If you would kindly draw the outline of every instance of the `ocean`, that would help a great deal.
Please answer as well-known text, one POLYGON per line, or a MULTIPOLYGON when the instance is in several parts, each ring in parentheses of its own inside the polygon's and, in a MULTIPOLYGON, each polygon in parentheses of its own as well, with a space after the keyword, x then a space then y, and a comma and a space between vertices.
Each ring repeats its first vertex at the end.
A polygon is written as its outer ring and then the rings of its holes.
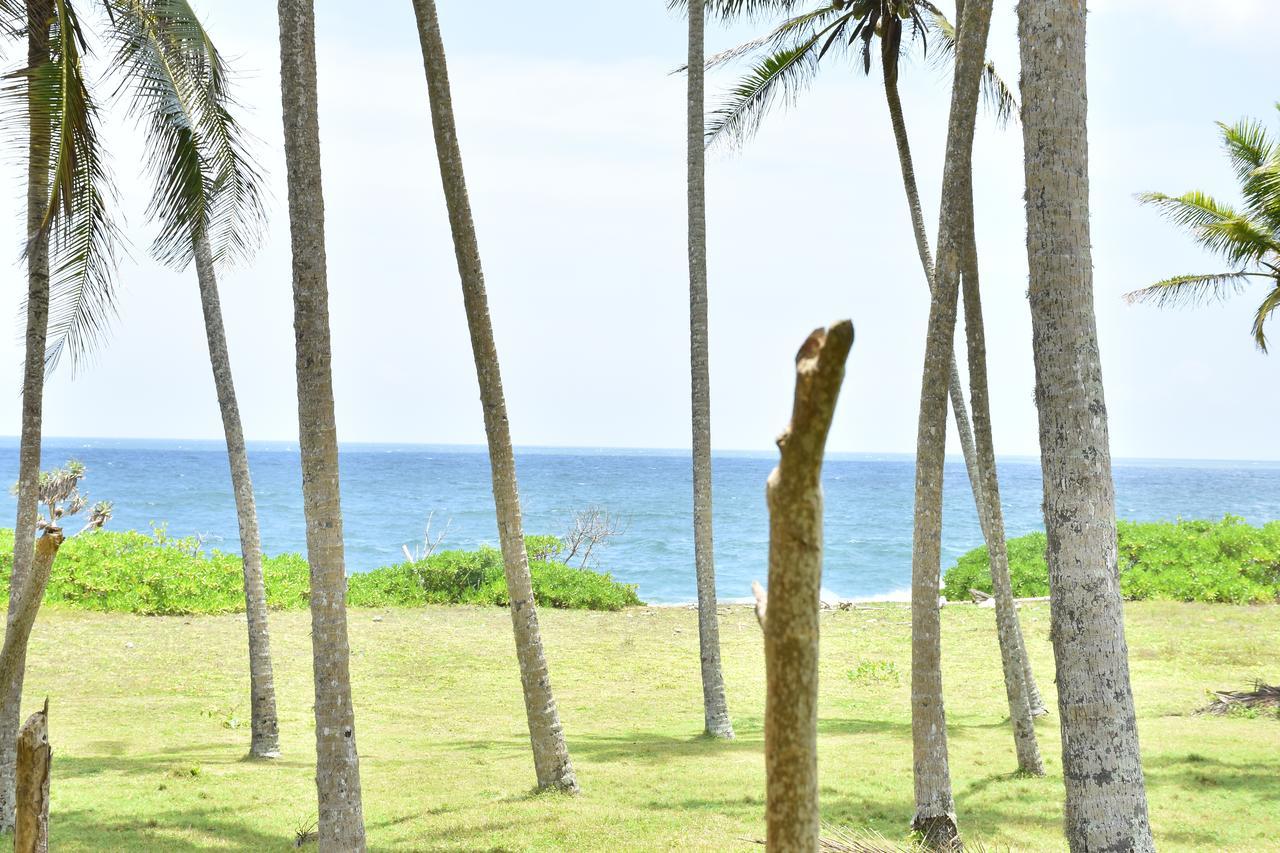
MULTIPOLYGON (((563 534, 578 511, 597 505, 624 519, 626 530, 599 553, 598 568, 637 588, 648 603, 675 604, 696 600, 691 527, 691 477, 688 451, 563 448, 518 448, 517 467, 527 533, 563 534)), ((449 528, 441 549, 498 544, 486 452, 481 446, 343 445, 340 458, 348 572, 362 572, 403 559, 401 545, 420 543, 428 514, 434 512, 433 531, 449 528)), ((46 468, 76 458, 87 466, 83 489, 91 500, 110 499, 116 506, 110 529, 147 531, 162 525, 170 536, 203 535, 210 548, 238 551, 237 524, 222 442, 50 438, 43 444, 46 468)), ((839 598, 906 600, 910 579, 914 469, 910 455, 833 454, 826 461, 824 591, 839 598)), ((1280 518, 1280 462, 1115 460, 1118 517, 1137 521, 1240 516, 1255 524, 1280 518)), ((718 594, 722 600, 747 600, 752 579, 766 580, 768 528, 763 485, 776 460, 775 452, 719 453, 714 458, 715 550, 718 594)), ((296 444, 250 442, 250 457, 265 552, 306 552, 296 444)), ((1042 528, 1039 460, 1012 457, 999 462, 1006 526, 1011 537, 1042 528)), ((945 477, 943 568, 982 541, 962 461, 949 459, 945 477)), ((0 440, 0 477, 16 481, 17 441, 0 440)), ((6 491, 3 525, 12 525, 14 500, 6 491)))

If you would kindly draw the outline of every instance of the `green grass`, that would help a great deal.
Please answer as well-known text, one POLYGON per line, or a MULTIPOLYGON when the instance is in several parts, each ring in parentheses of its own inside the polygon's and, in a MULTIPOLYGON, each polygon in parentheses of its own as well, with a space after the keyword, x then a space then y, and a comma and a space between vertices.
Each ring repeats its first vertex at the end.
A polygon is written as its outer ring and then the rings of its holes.
MULTIPOLYGON (((1240 518, 1228 515, 1219 521, 1181 520, 1174 522, 1118 522, 1118 563, 1122 593, 1127 600, 1155 599, 1181 601, 1240 603, 1280 603, 1280 520, 1257 527, 1249 525, 1240 518)), ((1009 565, 1014 594, 1021 597, 1047 596, 1049 588, 1045 533, 1035 532, 1008 541, 1009 565)), ((951 600, 968 600, 970 588, 992 593, 986 546, 981 546, 961 556, 945 575, 944 595, 951 600)))
MULTIPOLYGON (((630 609, 620 612, 544 611, 541 618, 555 689, 583 792, 579 797, 530 795, 533 777, 508 614, 496 608, 430 607, 350 611, 352 665, 366 820, 373 850, 761 850, 751 840, 763 838, 762 710, 764 683, 760 634, 750 608, 721 609, 727 692, 739 737, 729 744, 702 739, 696 617, 689 609, 630 609)), ((309 625, 305 611, 271 614, 284 758, 274 764, 244 761, 248 740, 244 622, 241 617, 142 617, 49 607, 40 615, 29 656, 26 711, 49 695, 53 749, 52 850, 282 850, 315 815, 309 625)), ((1274 638, 1280 635, 1280 608, 1143 602, 1126 606, 1136 700, 1155 832, 1161 850, 1271 850, 1280 834, 1280 720, 1195 716, 1208 688, 1245 687, 1255 676, 1275 680, 1274 638)), ((824 820, 902 838, 912 813, 908 610, 891 604, 822 614, 821 793, 824 820)), ((944 608, 944 664, 953 779, 961 828, 996 849, 1062 850, 1059 739, 1056 713, 1037 725, 1050 776, 1043 779, 1015 778, 992 611, 965 605, 944 608)), ((1041 688, 1055 704, 1046 604, 1021 610, 1041 688)))
MULTIPOLYGON (((46 602, 89 610, 147 615, 214 615, 244 611, 242 565, 240 556, 202 548, 194 538, 166 538, 161 530, 149 535, 136 532, 100 531, 69 539, 59 551, 46 594, 46 602)), ((476 551, 446 551, 417 562, 406 562, 349 577, 349 601, 356 606, 410 606, 454 603, 505 606, 508 600, 501 553, 492 547, 483 547, 476 551)), ((535 601, 543 607, 613 611, 640 604, 635 586, 615 582, 609 574, 571 567, 557 561, 561 543, 554 537, 532 536, 527 539, 535 601)), ((264 558, 263 570, 269 607, 273 609, 304 609, 309 601, 309 565, 300 554, 288 554, 264 558)), ((0 529, 0 595, 6 595, 12 567, 13 531, 0 529)))

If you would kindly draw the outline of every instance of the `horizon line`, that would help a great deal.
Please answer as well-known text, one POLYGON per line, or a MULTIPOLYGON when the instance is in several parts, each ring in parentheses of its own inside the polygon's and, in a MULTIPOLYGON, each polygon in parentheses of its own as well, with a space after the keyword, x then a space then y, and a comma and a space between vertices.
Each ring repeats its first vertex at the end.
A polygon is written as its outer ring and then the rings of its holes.
MULTIPOLYGON (((544 451, 615 451, 620 453, 685 455, 692 453, 692 447, 670 447, 621 445, 516 444, 514 450, 544 451)), ((51 435, 42 437, 42 441, 120 442, 143 443, 148 442, 167 443, 195 442, 225 444, 225 438, 186 437, 170 438, 51 435)), ((487 445, 482 443, 339 440, 339 447, 348 446, 438 448, 449 450, 487 451, 487 445)), ((1280 464, 1280 459, 1268 459, 1237 457, 1169 457, 1113 456, 1113 461, 1131 462, 1210 463, 1247 463, 1280 464)), ((872 456, 914 458, 914 452, 874 450, 828 450, 829 457, 848 456, 867 457, 872 456)), ((770 448, 712 448, 712 454, 759 455, 777 452, 770 448)), ((298 439, 248 439, 245 444, 273 444, 297 447, 298 439)), ((1039 458, 1038 454, 1009 453, 996 455, 998 459, 1019 460, 1034 460, 1039 458)), ((0 443, 18 444, 20 435, 1 435, 0 443)), ((963 460, 962 453, 947 452, 947 460, 963 460)))

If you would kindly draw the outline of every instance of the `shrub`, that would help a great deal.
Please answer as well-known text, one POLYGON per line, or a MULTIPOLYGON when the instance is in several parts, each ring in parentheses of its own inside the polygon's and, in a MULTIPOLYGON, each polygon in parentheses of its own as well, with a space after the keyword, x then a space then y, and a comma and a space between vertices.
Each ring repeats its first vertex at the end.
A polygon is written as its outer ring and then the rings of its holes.
MULTIPOLYGON (((244 611, 242 566, 240 556, 202 547, 198 539, 172 539, 135 532, 99 531, 71 538, 60 549, 44 599, 48 603, 98 611, 159 615, 217 614, 244 611)), ((397 565, 350 577, 349 602, 356 606, 402 606, 462 603, 492 605, 508 603, 500 552, 489 547, 472 552, 450 551, 418 563, 397 565)), ((617 583, 608 575, 543 560, 530 562, 537 604, 550 607, 615 610, 640 603, 634 586, 617 583)), ((268 607, 275 609, 300 609, 309 605, 309 567, 303 555, 287 554, 263 559, 268 607)), ((0 530, 0 592, 6 594, 12 567, 12 530, 0 530)), ((531 554, 555 558, 554 537, 528 537, 531 554)))
MULTIPOLYGON (((382 606, 398 604, 432 604, 455 603, 486 605, 505 605, 509 603, 501 553, 497 549, 486 547, 474 552, 446 551, 414 563, 405 563, 351 576, 349 583, 349 601, 356 606, 382 606)), ((616 583, 610 575, 546 560, 530 559, 535 602, 541 606, 572 609, 615 610, 641 604, 634 585, 616 583)), ((548 553, 534 549, 530 542, 530 555, 548 553)))
MULTIPOLYGON (((1258 528, 1247 524, 1240 518, 1228 515, 1220 521, 1182 520, 1175 522, 1118 522, 1118 560, 1122 595, 1129 600, 1156 599, 1234 603, 1238 604, 1280 601, 1280 522, 1274 521, 1258 528)), ((1045 533, 1037 532, 1008 541, 1010 569, 1015 597, 1035 597, 1048 595, 1045 533)), ((946 574, 944 594, 953 601, 968 597, 969 588, 992 592, 986 546, 965 553, 946 574)))

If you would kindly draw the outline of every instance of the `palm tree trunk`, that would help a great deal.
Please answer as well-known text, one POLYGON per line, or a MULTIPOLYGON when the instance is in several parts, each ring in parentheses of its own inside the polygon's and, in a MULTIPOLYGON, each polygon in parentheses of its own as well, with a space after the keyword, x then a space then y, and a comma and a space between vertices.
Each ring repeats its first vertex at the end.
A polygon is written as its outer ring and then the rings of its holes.
POLYGON ((29 640, 47 585, 55 559, 64 539, 61 528, 50 527, 37 539, 27 577, 22 585, 11 589, 11 607, 7 621, 3 647, 0 651, 0 682, 12 683, 24 669, 29 640))
POLYGON ((693 483, 695 564, 698 598, 700 653, 706 735, 732 739, 734 733, 727 706, 721 664, 714 568, 709 364, 704 119, 704 52, 705 0, 689 0, 688 113, 688 217, 689 239, 693 483))
POLYGON ((819 598, 821 585, 823 506, 821 475, 826 442, 854 337, 853 325, 847 320, 811 334, 796 356, 796 384, 791 421, 778 442, 781 460, 768 478, 766 491, 770 517, 768 609, 760 619, 764 634, 767 689, 765 717, 765 754, 767 777, 767 850, 791 853, 816 853, 819 846, 820 819, 817 762, 817 723, 819 640, 819 598))
MULTIPOLYGON (((28 283, 16 519, 8 615, 12 618, 19 603, 13 591, 22 589, 30 573, 34 556, 38 505, 46 347, 49 312, 49 237, 41 227, 49 199, 49 162, 51 154, 50 128, 33 119, 40 111, 32 104, 29 108, 27 224, 27 249, 28 283)), ((10 680, 0 682, 3 703, 0 707, 0 831, 12 831, 15 815, 16 740, 20 722, 24 669, 19 667, 10 680)), ((49 27, 53 13, 52 0, 27 0, 28 38, 28 68, 35 68, 50 61, 49 27)))
MULTIPOLYGON (((990 555, 1002 550, 1004 545, 993 548, 990 518, 1002 515, 998 497, 988 496, 983 489, 983 482, 997 480, 996 469, 983 470, 983 461, 976 448, 973 427, 954 355, 949 370, 948 391, 982 534, 990 555)), ((897 86, 897 67, 888 65, 892 57, 883 55, 886 96, 917 248, 928 286, 932 294, 935 284, 935 270, 926 232, 902 106, 897 86)), ((1032 717, 1044 713, 1043 704, 1025 648, 1021 630, 1015 612, 1014 622, 1017 644, 1007 650, 1018 662, 1023 673, 1032 717)), ((1003 581, 992 581, 998 586, 1009 581, 1007 562, 990 561, 990 569, 994 577, 1003 573, 1003 581)), ((1006 654, 1006 644, 1012 642, 1013 636, 1000 632, 1002 655, 1006 654)))
POLYGON ((339 484, 338 447, 333 396, 320 150, 313 0, 279 0, 282 102, 292 248, 296 365, 304 515, 307 523, 307 551, 311 577, 310 604, 311 608, 317 756, 318 829, 320 848, 325 851, 364 851, 366 847, 353 705, 351 697, 346 606, 346 580, 339 484))
POLYGON ((1078 0, 1022 0, 1019 13, 1030 289, 1052 621, 1063 754, 1066 835, 1072 851, 1153 851, 1130 679, 1117 565, 1116 518, 1106 409, 1094 310, 1089 218, 1086 69, 1086 11, 1078 0))
POLYGON ((456 130, 446 59, 434 0, 413 0, 422 50, 438 161, 456 254, 481 397, 492 475, 493 491, 518 658, 538 786, 577 792, 578 788, 554 698, 540 634, 527 557, 509 425, 475 229, 456 130))
MULTIPOLYGON (((942 490, 945 458, 948 383, 952 364, 963 244, 961 224, 964 190, 968 187, 980 81, 991 12, 991 0, 968 0, 964 23, 959 32, 944 168, 938 262, 930 308, 918 428, 912 588, 912 715, 916 808, 913 826, 930 846, 946 849, 957 843, 958 831, 950 783, 940 661, 940 612, 937 599, 940 579, 942 490)), ((885 41, 881 49, 891 46, 896 58, 896 41, 885 41)))
POLYGON ((247 453, 232 375, 212 253, 206 233, 198 233, 194 240, 196 266, 211 363, 226 442, 241 542, 250 668, 251 700, 251 756, 267 758, 279 758, 278 724, 271 657, 259 527, 247 453))
POLYGON ((960 228, 962 232, 962 288, 970 373, 970 389, 982 490, 989 513, 986 522, 990 565, 996 609, 997 630, 1011 724, 1014 732, 1018 771, 1039 777, 1045 774, 1036 736, 1024 669, 1026 657, 1012 591, 998 481, 990 412, 984 325, 982 312, 973 205, 972 175, 959 204, 960 228))

